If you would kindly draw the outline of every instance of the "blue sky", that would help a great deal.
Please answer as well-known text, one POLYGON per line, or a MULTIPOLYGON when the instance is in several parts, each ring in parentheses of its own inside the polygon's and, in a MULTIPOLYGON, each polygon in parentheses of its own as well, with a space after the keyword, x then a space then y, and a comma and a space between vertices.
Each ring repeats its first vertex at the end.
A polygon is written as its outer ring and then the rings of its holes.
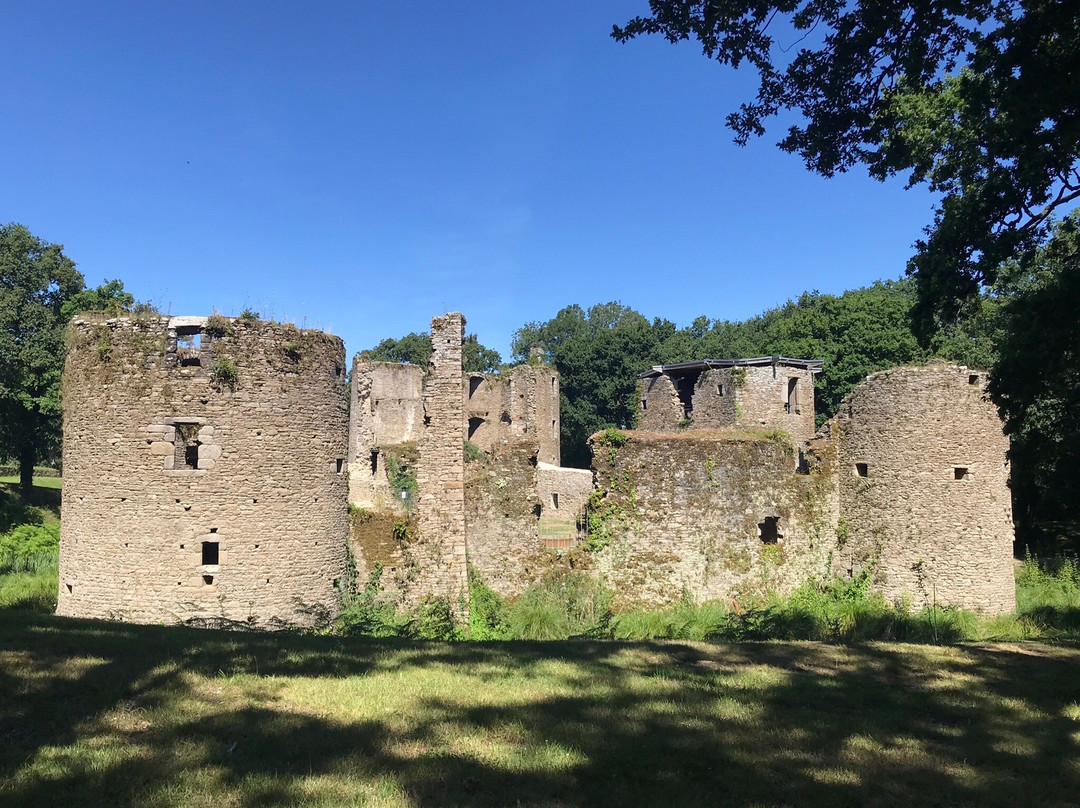
POLYGON ((724 70, 689 43, 676 47, 656 38, 619 45, 608 36, 612 26, 648 9, 646 0, 526 3, 366 2, 58 3, 38 1, 8 5, 0 33, 0 77, 6 114, 0 132, 0 222, 20 221, 42 238, 62 243, 91 285, 116 276, 134 294, 174 314, 237 313, 244 308, 342 336, 349 355, 386 337, 426 330, 432 315, 461 310, 482 342, 508 356, 511 333, 525 322, 551 318, 564 305, 615 301, 686 326, 696 315, 742 320, 810 289, 834 293, 899 275, 932 211, 928 194, 872 181, 860 170, 828 181, 808 173, 798 159, 774 148, 782 126, 743 149, 732 144, 723 116, 754 91, 754 75, 724 70))

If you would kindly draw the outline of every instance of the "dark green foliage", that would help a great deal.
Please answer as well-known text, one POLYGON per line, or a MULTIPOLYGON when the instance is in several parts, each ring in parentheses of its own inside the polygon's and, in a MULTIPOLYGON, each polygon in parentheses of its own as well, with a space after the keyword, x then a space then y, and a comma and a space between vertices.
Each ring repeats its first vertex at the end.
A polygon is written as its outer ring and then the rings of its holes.
POLYGON ((464 441, 463 446, 463 458, 465 463, 478 462, 486 461, 487 455, 478 447, 470 441, 464 441))
POLYGON ((731 67, 750 64, 761 78, 757 96, 727 117, 738 144, 764 133, 766 120, 788 109, 800 114, 778 146, 801 156, 809 169, 827 177, 862 163, 876 179, 906 174, 910 185, 925 184, 941 198, 925 241, 919 241, 911 266, 918 279, 924 335, 931 335, 936 314, 948 323, 983 284, 994 284, 1001 262, 1034 249, 1044 240, 1053 210, 1080 197, 1080 178, 1076 170, 1080 152, 1080 85, 1074 80, 1080 67, 1080 4, 1058 0, 958 0, 950 3, 806 0, 697 2, 650 0, 650 13, 612 31, 617 40, 658 33, 672 42, 697 38, 705 55, 731 67))
POLYGON ((239 315, 239 320, 246 322, 250 322, 259 321, 260 313, 249 308, 244 308, 239 315))
POLYGON ((470 567, 468 577, 470 594, 469 629, 469 638, 476 641, 502 639, 505 633, 505 627, 503 615, 504 609, 503 600, 485 584, 481 576, 475 569, 470 567))
MULTIPOLYGON (((429 334, 411 333, 399 339, 385 339, 372 349, 362 351, 360 355, 374 361, 407 363, 427 369, 432 350, 431 338, 429 334)), ((499 353, 480 344, 475 334, 470 334, 465 336, 462 346, 462 356, 463 370, 467 373, 489 373, 498 371, 501 364, 501 357, 499 353)))
POLYGON ((407 636, 413 639, 441 641, 452 641, 461 639, 461 634, 457 627, 448 601, 444 598, 437 598, 427 597, 414 610, 407 625, 407 636))
POLYGON ((462 638, 446 598, 426 598, 412 610, 399 610, 395 605, 381 590, 382 564, 377 564, 370 574, 364 589, 353 595, 344 595, 341 613, 336 624, 336 632, 347 635, 379 637, 403 637, 413 639, 450 641, 462 638))
POLYGON ((59 442, 60 383, 63 361, 64 330, 71 312, 65 306, 84 289, 84 280, 72 261, 64 255, 62 245, 48 243, 34 236, 21 224, 0 225, 0 455, 16 460, 20 467, 20 484, 26 491, 31 488, 33 468, 37 461, 56 451, 59 442))
POLYGON ((1080 214, 1072 215, 1057 228, 1055 239, 1029 259, 1009 267, 1002 281, 1006 298, 1000 309, 999 357, 988 388, 1004 419, 1005 429, 1012 439, 1011 477, 1019 539, 1043 551, 1066 548, 1080 551, 1080 429, 1076 426, 1080 405, 1080 320, 1075 303, 1080 300, 1080 214))

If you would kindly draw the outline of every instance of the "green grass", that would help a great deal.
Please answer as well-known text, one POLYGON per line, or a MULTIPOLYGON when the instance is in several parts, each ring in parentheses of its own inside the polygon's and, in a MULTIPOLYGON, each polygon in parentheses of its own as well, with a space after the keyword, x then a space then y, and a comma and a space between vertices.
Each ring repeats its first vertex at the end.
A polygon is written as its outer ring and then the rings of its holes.
MULTIPOLYGON (((38 488, 44 488, 57 490, 61 489, 62 481, 61 477, 33 477, 33 485, 38 488)), ((0 483, 13 488, 19 484, 19 480, 18 476, 0 476, 0 483)))
POLYGON ((886 643, 845 646, 804 643, 703 644, 686 642, 432 643, 287 635, 246 634, 72 620, 0 610, 0 804, 24 806, 387 806, 958 806, 1077 805, 1080 797, 1080 650, 1071 646, 920 646, 886 643))

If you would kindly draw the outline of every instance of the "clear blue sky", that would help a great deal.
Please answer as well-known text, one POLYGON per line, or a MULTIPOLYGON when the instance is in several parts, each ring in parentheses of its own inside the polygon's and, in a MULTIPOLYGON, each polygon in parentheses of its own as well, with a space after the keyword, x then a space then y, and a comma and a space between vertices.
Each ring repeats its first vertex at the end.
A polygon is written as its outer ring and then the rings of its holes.
POLYGON ((0 132, 0 222, 20 221, 42 238, 61 243, 92 285, 116 276, 134 294, 174 314, 237 313, 247 305, 277 319, 326 329, 344 338, 349 355, 386 337, 426 330, 433 315, 460 309, 482 342, 508 357, 512 331, 527 321, 549 319, 564 305, 616 301, 685 326, 695 317, 744 319, 810 289, 834 293, 899 275, 932 210, 928 194, 872 181, 862 171, 825 181, 774 147, 782 127, 744 149, 734 146, 722 120, 756 86, 750 72, 735 74, 704 58, 693 43, 675 47, 658 38, 619 45, 608 36, 612 26, 648 9, 646 0, 515 2, 51 2, 8 3, 0 30, 0 79, 5 112, 0 132))

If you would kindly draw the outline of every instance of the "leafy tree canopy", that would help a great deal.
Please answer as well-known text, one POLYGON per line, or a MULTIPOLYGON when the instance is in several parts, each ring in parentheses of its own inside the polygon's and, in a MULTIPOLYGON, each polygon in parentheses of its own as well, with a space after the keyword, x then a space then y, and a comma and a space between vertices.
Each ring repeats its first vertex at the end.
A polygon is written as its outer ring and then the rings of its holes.
POLYGON ((48 243, 34 236, 21 224, 0 225, 0 453, 19 461, 22 486, 30 488, 35 460, 58 440, 58 417, 60 409, 60 377, 62 369, 64 319, 61 313, 65 303, 83 289, 84 282, 74 263, 64 255, 62 245, 48 243))
MULTIPOLYGON (((361 352, 361 356, 375 361, 409 363, 426 369, 433 349, 430 335, 411 333, 399 339, 386 338, 373 348, 361 352)), ((465 372, 486 373, 493 373, 498 371, 503 361, 499 353, 482 345, 474 333, 465 336, 462 348, 462 361, 465 372)))
POLYGON ((734 68, 749 64, 760 78, 756 99, 744 103, 726 119, 738 144, 764 133, 767 120, 786 109, 802 114, 777 145, 802 157, 808 168, 827 177, 862 162, 877 179, 906 174, 910 185, 927 184, 941 199, 908 269, 917 277, 920 305, 917 314, 924 338, 934 331, 934 322, 952 322, 982 286, 994 284, 1003 261, 1031 252, 1047 239, 1054 211, 1080 197, 1080 3, 1055 0, 649 0, 650 13, 613 28, 613 37, 622 42, 645 34, 660 34, 673 43, 696 38, 707 57, 734 68))

